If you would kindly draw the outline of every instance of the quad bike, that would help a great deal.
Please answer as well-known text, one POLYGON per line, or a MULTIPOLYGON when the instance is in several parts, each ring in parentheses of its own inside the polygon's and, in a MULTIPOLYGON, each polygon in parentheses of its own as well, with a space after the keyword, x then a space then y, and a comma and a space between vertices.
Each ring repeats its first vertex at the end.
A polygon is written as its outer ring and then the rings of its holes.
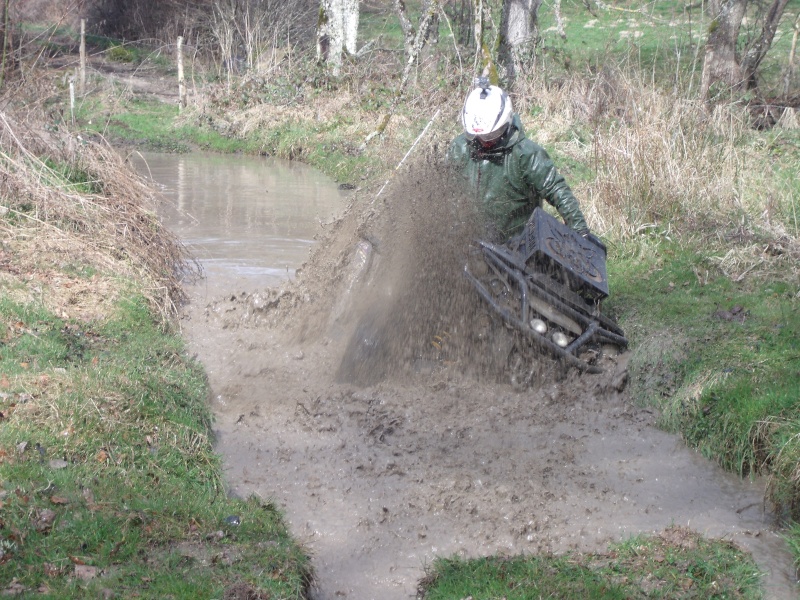
POLYGON ((547 353, 582 371, 599 374, 603 369, 597 364, 605 349, 618 351, 627 347, 628 343, 623 332, 613 320, 601 314, 601 301, 608 296, 605 246, 594 236, 583 237, 538 207, 520 235, 501 246, 480 240, 474 248, 465 268, 465 274, 491 309, 491 313, 502 320, 506 327, 516 331, 527 345, 547 353))

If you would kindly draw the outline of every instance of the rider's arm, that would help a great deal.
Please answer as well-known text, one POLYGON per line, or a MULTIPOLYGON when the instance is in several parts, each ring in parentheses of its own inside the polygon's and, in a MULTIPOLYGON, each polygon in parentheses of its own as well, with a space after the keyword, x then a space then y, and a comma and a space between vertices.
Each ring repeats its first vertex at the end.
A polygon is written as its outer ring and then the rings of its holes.
POLYGON ((569 227, 580 233, 588 232, 588 227, 578 202, 562 175, 558 172, 552 160, 544 149, 530 140, 526 140, 524 151, 521 156, 526 182, 535 192, 537 196, 544 199, 555 208, 569 227))

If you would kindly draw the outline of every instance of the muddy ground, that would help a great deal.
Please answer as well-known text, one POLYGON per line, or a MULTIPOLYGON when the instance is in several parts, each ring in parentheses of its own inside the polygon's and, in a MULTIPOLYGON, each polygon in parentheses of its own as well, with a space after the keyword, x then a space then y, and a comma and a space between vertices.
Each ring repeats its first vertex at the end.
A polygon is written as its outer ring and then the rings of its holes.
POLYGON ((286 511, 293 533, 310 549, 316 573, 315 600, 413 598, 426 566, 437 556, 606 550, 607 542, 680 524, 710 536, 730 538, 752 552, 767 576, 768 599, 793 598, 790 558, 763 505, 763 481, 743 481, 720 470, 653 425, 658 415, 633 403, 627 384, 627 363, 636 350, 604 359, 605 373, 591 376, 564 370, 544 356, 522 369, 530 385, 512 384, 509 375, 494 370, 498 350, 479 302, 461 277, 461 265, 477 229, 455 190, 433 161, 420 161, 377 202, 366 192, 357 195, 343 217, 322 231, 317 249, 296 281, 279 290, 226 289, 209 280, 192 287, 182 324, 191 348, 205 365, 213 391, 217 448, 224 458, 231 493, 273 499, 286 511))

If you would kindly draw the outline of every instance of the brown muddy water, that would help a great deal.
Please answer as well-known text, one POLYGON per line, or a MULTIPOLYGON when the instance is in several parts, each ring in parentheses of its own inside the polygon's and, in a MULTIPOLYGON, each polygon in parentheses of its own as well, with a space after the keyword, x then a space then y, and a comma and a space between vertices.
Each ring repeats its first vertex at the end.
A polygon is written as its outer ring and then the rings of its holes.
MULTIPOLYGON (((284 297, 309 308, 262 319, 279 294, 272 288, 295 276, 321 228, 333 233, 314 256, 321 265, 305 265, 306 276, 337 275, 337 251, 351 248, 354 240, 336 234, 347 226, 329 224, 349 201, 330 180, 301 165, 238 157, 146 155, 149 171, 175 206, 164 214, 165 222, 193 248, 206 270, 206 279, 188 289, 191 299, 181 322, 189 347, 204 364, 212 387, 217 441, 231 494, 272 499, 285 510, 293 534, 308 547, 316 573, 313 599, 396 600, 414 598, 427 564, 438 556, 606 550, 608 542, 683 524, 708 536, 729 539, 752 553, 765 577, 765 597, 774 600, 797 598, 790 554, 763 502, 764 481, 739 480, 686 448, 678 438, 654 427, 656 414, 633 405, 623 384, 628 356, 617 357, 606 374, 543 376, 539 386, 521 391, 504 382, 478 381, 447 368, 410 369, 366 387, 335 378, 342 351, 315 302, 340 288, 309 285, 284 297), (307 321, 303 337, 285 335, 299 320, 307 321)), ((357 222, 350 229, 362 237, 365 226, 357 222)))

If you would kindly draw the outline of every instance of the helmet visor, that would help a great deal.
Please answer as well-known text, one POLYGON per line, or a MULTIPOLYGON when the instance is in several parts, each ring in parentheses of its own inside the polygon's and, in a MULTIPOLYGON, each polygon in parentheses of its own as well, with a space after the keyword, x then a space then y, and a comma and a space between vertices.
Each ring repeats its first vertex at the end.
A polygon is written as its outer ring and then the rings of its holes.
POLYGON ((508 128, 508 124, 505 125, 494 131, 486 133, 477 134, 476 133, 474 137, 482 144, 491 144, 499 140, 506 132, 508 128))

